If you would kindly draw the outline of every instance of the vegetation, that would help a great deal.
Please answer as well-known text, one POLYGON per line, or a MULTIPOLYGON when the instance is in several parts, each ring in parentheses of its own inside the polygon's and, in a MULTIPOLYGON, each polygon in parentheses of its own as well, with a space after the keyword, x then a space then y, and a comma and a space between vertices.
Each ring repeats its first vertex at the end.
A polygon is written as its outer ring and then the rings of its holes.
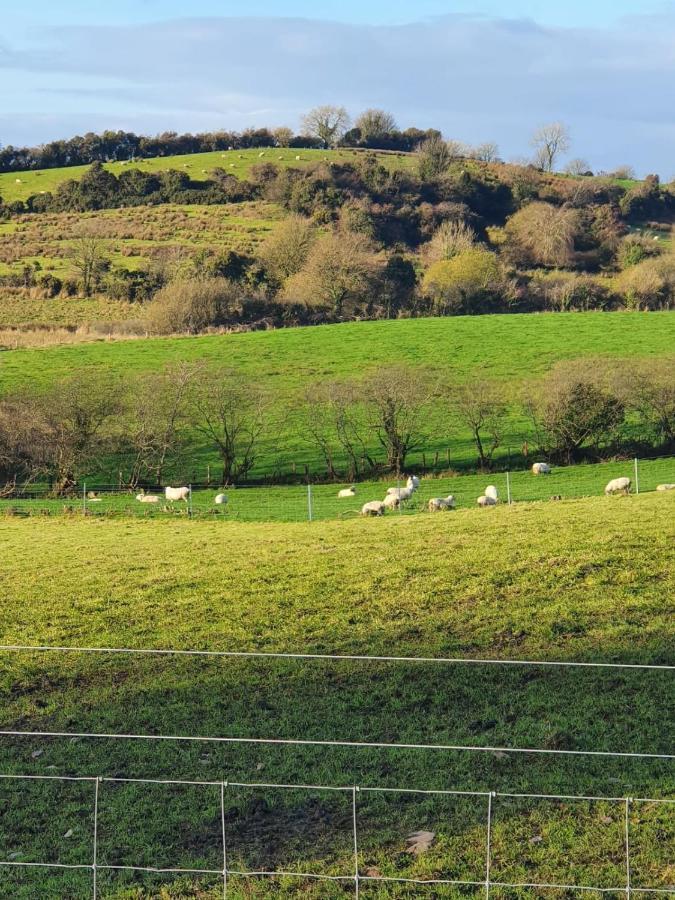
MULTIPOLYGON (((266 650, 672 663, 667 598, 672 591, 672 496, 599 500, 456 514, 450 529, 442 517, 292 526, 159 522, 3 521, 0 525, 5 558, 0 618, 6 643, 266 650), (359 560, 346 576, 345 560, 359 560)), ((212 735, 247 735, 603 750, 670 751, 666 727, 668 673, 497 669, 479 667, 198 659, 22 655, 1 658, 2 728, 212 735)), ((0 749, 3 772, 375 786, 621 796, 673 796, 672 763, 653 761, 454 753, 3 738, 0 749)), ((495 804, 492 878, 620 886, 625 878, 622 850, 623 807, 618 804, 498 800, 495 804)), ((485 863, 485 804, 428 797, 368 798, 359 799, 360 867, 402 877, 472 877, 485 863), (421 828, 437 832, 433 846, 417 857, 405 853, 405 837, 421 828)), ((243 791, 233 788, 225 793, 231 867, 329 872, 352 871, 349 803, 312 792, 243 791)), ((99 863, 220 867, 219 791, 104 784, 100 787, 99 863)), ((2 783, 2 853, 18 860, 91 861, 92 789, 84 787, 2 783)), ((631 808, 633 886, 659 887, 673 883, 666 848, 672 845, 673 815, 652 805, 631 808)), ((218 879, 99 873, 104 897, 154 897, 163 883, 169 897, 221 896, 218 879)), ((3 891, 23 900, 77 895, 90 872, 2 871, 3 891)), ((232 896, 331 896, 297 879, 273 882, 231 880, 232 896)), ((404 897, 397 888, 378 887, 380 897, 404 897)))

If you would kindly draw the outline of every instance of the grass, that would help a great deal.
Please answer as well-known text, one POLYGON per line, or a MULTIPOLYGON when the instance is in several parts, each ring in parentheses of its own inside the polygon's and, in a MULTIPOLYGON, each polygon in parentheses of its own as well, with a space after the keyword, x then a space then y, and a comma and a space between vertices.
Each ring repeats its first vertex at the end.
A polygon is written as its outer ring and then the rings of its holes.
MULTIPOLYGON (((443 516, 278 526, 204 521, 1 520, 3 555, 0 625, 5 643, 192 648, 673 663, 675 496, 651 496, 502 508, 443 516)), ((20 655, 0 655, 0 720, 3 729, 267 736, 672 753, 672 674, 637 670, 549 670, 376 663, 20 655)), ((2 772, 402 787, 611 796, 674 796, 673 763, 642 760, 328 748, 2 738, 2 772)), ((494 808, 492 874, 494 880, 593 884, 608 887, 626 884, 622 845, 623 806, 613 803, 518 800, 497 797, 494 808)), ((485 799, 361 794, 358 803, 360 870, 402 877, 485 878, 485 799), (431 851, 416 858, 404 853, 406 835, 420 828, 437 832, 431 851)), ((353 873, 350 797, 313 792, 227 789, 226 820, 231 866, 353 873)), ((220 866, 219 790, 102 784, 98 861, 114 864, 220 866)), ((0 784, 0 859, 91 861, 92 785, 0 784)), ((631 809, 633 887, 672 886, 673 808, 635 803, 631 809)), ((121 873, 100 873, 101 897, 221 897, 218 880, 121 873)), ((20 900, 88 896, 92 873, 2 870, 3 892, 20 900)), ((339 897, 330 885, 289 878, 275 881, 232 879, 230 897, 339 897)), ((439 888, 430 893, 363 884, 364 897, 455 897, 482 894, 439 888)))
MULTIPOLYGON (((635 358, 670 355, 675 339, 675 315, 671 312, 606 314, 597 312, 584 314, 506 315, 354 323, 243 334, 96 343, 32 350, 18 350, 0 356, 0 390, 37 384, 91 369, 121 374, 154 371, 171 362, 205 360, 235 369, 261 382, 273 393, 280 421, 262 451, 254 475, 260 476, 308 466, 313 473, 321 473, 323 467, 315 449, 302 438, 302 423, 297 408, 298 396, 311 384, 324 379, 353 377, 376 365, 397 362, 435 367, 442 375, 461 382, 480 374, 518 390, 527 380, 539 378, 558 360, 600 356, 635 358)), ((452 469, 474 463, 475 456, 468 433, 462 424, 443 418, 441 411, 429 421, 441 435, 426 446, 427 463, 437 450, 452 469)), ((517 454, 529 433, 528 421, 514 410, 500 459, 504 462, 509 450, 517 454)), ((197 450, 183 477, 202 481, 208 462, 216 468, 216 461, 206 449, 197 450)), ((412 456, 411 465, 422 465, 420 453, 412 456)))
MULTIPOLYGON (((304 167, 326 159, 338 163, 354 161, 364 154, 357 151, 265 148, 258 149, 210 152, 143 159, 133 163, 107 163, 104 167, 118 175, 130 166, 148 172, 159 172, 171 169, 182 169, 195 181, 206 181, 211 169, 218 167, 239 178, 246 178, 254 165, 270 162, 280 167, 304 167)), ((81 178, 90 166, 86 165, 0 174, 0 195, 5 201, 24 200, 33 194, 53 191, 65 180, 81 178)), ((384 165, 391 169, 410 168, 415 167, 415 157, 409 154, 376 153, 378 160, 384 165)))

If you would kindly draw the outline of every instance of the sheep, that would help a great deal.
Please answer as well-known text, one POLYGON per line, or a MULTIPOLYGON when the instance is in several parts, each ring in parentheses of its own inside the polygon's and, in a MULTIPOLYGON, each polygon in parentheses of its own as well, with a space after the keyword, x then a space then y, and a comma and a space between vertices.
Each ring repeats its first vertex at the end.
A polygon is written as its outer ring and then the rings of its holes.
POLYGON ((549 464, 545 463, 535 463, 532 467, 532 474, 536 476, 541 475, 547 475, 551 473, 551 468, 549 464))
POLYGON ((160 497, 156 495, 150 495, 142 492, 135 496, 137 501, 143 503, 160 503, 160 497))
POLYGON ((349 488, 341 489, 338 493, 338 498, 341 499, 355 497, 356 495, 356 489, 354 485, 349 488))
POLYGON ((421 483, 420 479, 416 476, 409 476, 407 480, 407 487, 415 490, 419 489, 421 483))
POLYGON ((380 501, 371 501, 365 504, 364 504, 361 510, 361 515, 365 517, 370 517, 383 516, 385 512, 385 505, 380 501))
POLYGON ((184 486, 179 488, 167 487, 165 489, 165 497, 167 501, 183 501, 188 502, 190 493, 190 489, 184 486))
POLYGON ((456 501, 453 495, 450 495, 446 498, 431 498, 428 503, 428 508, 430 512, 450 510, 455 508, 456 501))
POLYGON ((301 160, 301 156, 300 155, 296 155, 295 159, 297 160, 295 161, 299 161, 301 160))
POLYGON ((384 508, 394 510, 400 508, 401 501, 401 497, 395 494, 387 494, 383 502, 384 508))
POLYGON ((497 505, 497 500, 490 496, 484 495, 476 499, 477 503, 480 508, 485 508, 495 506, 497 505))
POLYGON ((228 496, 223 493, 219 493, 214 500, 215 505, 226 505, 228 502, 228 496))
POLYGON ((606 496, 622 493, 626 495, 630 494, 631 485, 632 483, 630 478, 626 477, 620 477, 610 481, 605 488, 604 492, 606 496))
POLYGON ((484 496, 491 499, 495 501, 495 504, 498 500, 498 491, 496 487, 490 484, 484 491, 484 496))
POLYGON ((554 502, 561 501, 563 500, 562 495, 554 495, 550 497, 550 501, 554 502))
POLYGON ((261 158, 266 154, 263 152, 261 152, 258 154, 259 158, 261 158))
POLYGON ((411 487, 401 488, 395 487, 387 489, 387 497, 392 496, 397 498, 397 500, 402 501, 408 500, 412 497, 414 493, 414 489, 411 487))
POLYGON ((666 484, 661 484, 657 486, 656 490, 659 492, 675 491, 675 484, 671 483, 664 483, 666 484))

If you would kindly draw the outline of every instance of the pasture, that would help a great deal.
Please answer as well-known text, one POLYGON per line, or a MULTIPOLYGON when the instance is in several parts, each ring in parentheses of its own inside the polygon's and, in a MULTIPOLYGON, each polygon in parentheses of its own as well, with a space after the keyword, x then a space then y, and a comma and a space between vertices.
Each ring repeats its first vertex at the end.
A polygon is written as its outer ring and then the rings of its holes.
MULTIPOLYGON (((324 380, 355 377, 379 365, 397 362, 430 367, 446 380, 462 382, 477 375, 500 382, 516 394, 525 392, 558 361, 603 356, 618 358, 668 356, 675 345, 675 315, 669 312, 608 314, 595 312, 582 314, 504 315, 368 322, 239 334, 113 342, 102 341, 79 345, 14 351, 0 356, 0 389, 4 391, 28 385, 44 385, 78 371, 99 370, 123 376, 151 372, 178 361, 214 363, 261 382, 274 398, 272 425, 252 474, 255 478, 290 473, 294 464, 300 474, 306 465, 313 476, 324 472, 318 451, 306 438, 306 423, 297 403, 311 385, 324 380)), ((440 464, 454 471, 475 463, 475 453, 467 429, 440 409, 429 417, 430 436, 423 449, 429 465, 438 451, 440 464)), ((511 455, 517 457, 525 440, 531 438, 531 426, 524 414, 514 408, 504 440, 496 458, 502 466, 511 455)), ((181 477, 185 481, 203 481, 209 464, 217 478, 217 461, 208 449, 198 444, 181 477)), ((116 483, 118 466, 113 462, 99 474, 99 483, 116 483)), ((413 467, 422 466, 422 452, 415 452, 408 463, 413 467)))
MULTIPOLYGON (((0 623, 5 644, 266 651, 672 664, 675 496, 647 496, 458 512, 454 515, 294 525, 167 521, 0 520, 3 551, 0 623)), ((672 753, 672 672, 643 670, 553 669, 346 661, 21 653, 0 653, 1 730, 292 738, 655 753, 672 753)), ((2 736, 2 773, 401 788, 660 798, 675 794, 672 760, 325 746, 219 744, 2 736)), ((625 883, 623 804, 609 801, 556 801, 496 797, 492 830, 493 881, 621 886, 625 883)), ((364 793, 359 799, 359 870, 362 877, 485 879, 485 798, 364 793), (406 854, 406 836, 420 829, 436 834, 428 853, 406 854)), ((334 873, 353 872, 350 793, 230 787, 226 790, 225 825, 233 869, 334 873)), ((213 787, 100 783, 98 858, 102 865, 217 868, 222 864, 219 796, 213 787)), ((0 786, 0 859, 89 864, 92 850, 92 783, 4 782, 0 786)), ((669 805, 635 803, 630 809, 633 888, 672 888, 675 818, 669 805)), ((105 870, 99 873, 99 896, 114 898, 217 898, 224 891, 219 876, 105 870)), ((3 868, 2 892, 22 900, 90 896, 92 871, 3 868)), ((227 897, 344 897, 354 887, 289 876, 280 879, 231 877, 227 897)), ((363 897, 484 896, 485 888, 417 887, 362 881, 363 897)))
MULTIPOLYGON (((348 150, 324 150, 269 148, 257 148, 246 150, 222 151, 140 159, 133 162, 108 162, 105 167, 118 175, 127 168, 138 168, 148 172, 159 172, 173 169, 185 171, 193 181, 207 181, 209 171, 215 168, 222 168, 238 178, 246 178, 252 167, 261 163, 272 163, 280 167, 303 167, 326 160, 337 163, 351 162, 363 156, 363 152, 348 150)), ((70 179, 79 179, 89 167, 85 165, 0 174, 0 195, 5 201, 24 200, 33 194, 44 192, 52 192, 63 182, 70 179)), ((378 160, 387 167, 393 169, 415 168, 416 160, 412 154, 374 153, 378 160)))

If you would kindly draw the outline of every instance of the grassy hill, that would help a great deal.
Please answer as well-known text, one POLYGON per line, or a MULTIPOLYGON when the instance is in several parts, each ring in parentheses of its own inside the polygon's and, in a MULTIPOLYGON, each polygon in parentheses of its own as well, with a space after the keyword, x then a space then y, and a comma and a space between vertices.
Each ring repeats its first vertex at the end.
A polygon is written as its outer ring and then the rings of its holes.
MULTIPOLYGON (((119 374, 154 371, 170 362, 204 360, 230 367, 264 383, 274 395, 278 421, 253 474, 290 471, 292 463, 320 472, 322 468, 317 453, 302 436, 297 400, 310 384, 325 379, 359 376, 371 367, 394 361, 435 367, 444 376, 461 382, 480 373, 518 390, 526 380, 539 378, 558 360, 600 356, 621 357, 656 357, 671 354, 675 339, 675 314, 667 312, 610 314, 601 313, 494 316, 367 322, 242 334, 95 343, 34 350, 18 350, 0 355, 0 386, 3 390, 29 384, 47 383, 71 373, 81 372, 91 367, 119 374)), ((428 455, 438 451, 444 460, 449 449, 451 467, 474 461, 474 453, 467 430, 457 422, 438 420, 430 424, 439 426, 440 436, 425 449, 428 455)), ((502 453, 502 460, 510 450, 517 453, 528 433, 528 423, 521 413, 514 413, 502 453)), ((188 467, 203 479, 207 463, 216 461, 199 451, 188 467)), ((421 454, 414 455, 410 463, 420 465, 421 454)))
MULTIPOLYGON (((652 496, 609 504, 602 500, 457 513, 450 528, 446 517, 285 526, 192 522, 0 521, 4 563, 0 621, 6 643, 226 649, 401 655, 673 663, 674 498, 652 496)), ((251 736, 671 753, 671 672, 524 669, 376 663, 112 656, 1 654, 2 729, 251 736)), ((13 738, 0 738, 2 772, 329 785, 349 785, 605 796, 667 797, 675 794, 675 769, 666 761, 459 752, 13 738)), ((619 886, 625 883, 622 804, 611 803, 495 798, 492 871, 493 880, 619 886)), ((485 878, 485 799, 363 794, 359 799, 359 871, 406 877, 485 878), (431 851, 416 858, 405 853, 405 836, 421 828, 437 833, 431 851)), ((323 792, 227 789, 226 822, 231 867, 353 873, 350 798, 323 792)), ((219 795, 213 788, 102 784, 100 788, 99 863, 218 868, 221 851, 219 795)), ((0 859, 90 863, 92 785, 3 782, 0 786, 0 859)), ((664 888, 672 884, 673 820, 672 807, 634 803, 631 813, 633 887, 664 888)), ((218 878, 99 873, 102 897, 149 897, 212 898, 223 895, 218 878)), ((22 900, 85 896, 92 873, 2 869, 2 892, 22 900)), ((343 897, 337 887, 302 879, 231 879, 229 897, 343 897)), ((364 883, 362 893, 383 898, 421 895, 364 883)), ((460 896, 438 887, 432 896, 460 896)))
MULTIPOLYGON (((184 169, 193 181, 206 181, 211 169, 218 167, 239 178, 246 178, 253 166, 262 162, 271 162, 280 167, 302 167, 327 159, 336 162, 350 162, 362 156, 362 152, 351 150, 323 150, 266 148, 257 149, 209 152, 142 159, 135 162, 112 162, 106 164, 106 168, 118 175, 127 168, 140 168, 149 173, 177 169, 184 169)), ((89 166, 71 166, 0 174, 0 195, 5 201, 24 200, 34 193, 52 191, 67 179, 80 179, 89 166)), ((415 164, 415 158, 412 154, 376 153, 378 160, 391 169, 412 168, 415 164)))

